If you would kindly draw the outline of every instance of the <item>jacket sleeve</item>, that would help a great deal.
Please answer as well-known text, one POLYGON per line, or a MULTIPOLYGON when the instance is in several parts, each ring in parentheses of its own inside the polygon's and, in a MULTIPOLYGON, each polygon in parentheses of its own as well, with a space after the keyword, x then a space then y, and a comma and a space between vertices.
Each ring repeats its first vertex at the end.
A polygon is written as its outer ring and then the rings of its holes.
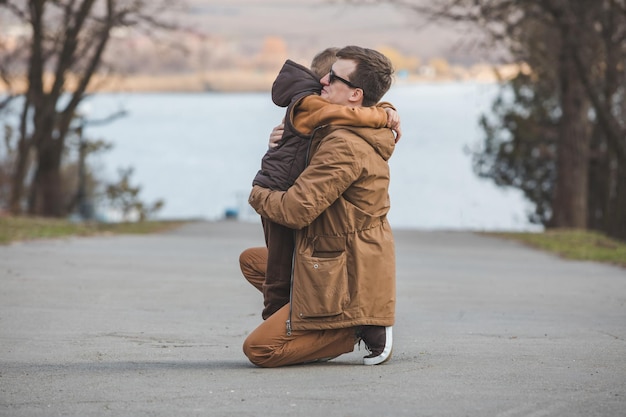
POLYGON ((340 125, 379 128, 385 127, 387 123, 387 114, 383 106, 377 105, 378 106, 353 108, 344 105, 332 104, 322 97, 315 95, 310 95, 303 98, 296 105, 290 115, 293 126, 300 132, 308 135, 317 127, 329 124, 340 125))
POLYGON ((308 225, 341 196, 348 187, 358 178, 361 168, 360 158, 356 158, 353 146, 348 138, 332 133, 323 139, 307 167, 287 191, 276 191, 254 185, 249 198, 249 203, 260 215, 268 218, 273 221, 293 229, 300 229, 308 225))

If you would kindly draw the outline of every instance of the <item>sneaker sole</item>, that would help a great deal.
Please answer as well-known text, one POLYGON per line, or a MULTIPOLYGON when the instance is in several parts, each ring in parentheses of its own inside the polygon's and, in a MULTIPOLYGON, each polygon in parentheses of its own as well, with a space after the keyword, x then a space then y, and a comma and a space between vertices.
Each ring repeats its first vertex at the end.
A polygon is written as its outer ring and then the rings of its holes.
POLYGON ((391 358, 392 354, 393 339, 392 334, 392 326, 387 326, 385 329, 385 346, 382 353, 376 357, 370 358, 363 358, 363 365, 376 365, 381 364, 387 362, 391 358))

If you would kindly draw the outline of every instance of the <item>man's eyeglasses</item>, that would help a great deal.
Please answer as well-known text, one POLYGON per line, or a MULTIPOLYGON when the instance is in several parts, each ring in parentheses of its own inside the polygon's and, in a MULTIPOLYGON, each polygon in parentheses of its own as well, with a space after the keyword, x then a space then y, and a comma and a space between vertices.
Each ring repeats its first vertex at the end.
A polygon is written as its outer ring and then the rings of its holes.
POLYGON ((351 88, 362 88, 353 84, 349 81, 339 76, 337 76, 331 68, 329 74, 329 84, 331 84, 336 80, 340 81, 346 85, 351 88))

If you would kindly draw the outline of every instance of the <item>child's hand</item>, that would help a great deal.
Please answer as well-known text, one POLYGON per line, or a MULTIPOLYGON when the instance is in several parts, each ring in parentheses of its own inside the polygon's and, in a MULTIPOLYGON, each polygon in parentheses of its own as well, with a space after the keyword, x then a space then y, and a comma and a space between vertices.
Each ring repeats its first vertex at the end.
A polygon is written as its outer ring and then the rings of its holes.
POLYGON ((392 108, 386 107, 385 110, 387 114, 388 119, 387 123, 387 127, 393 130, 396 136, 395 142, 397 143, 401 137, 401 124, 399 115, 397 111, 392 108))
POLYGON ((274 127, 270 135, 268 147, 272 149, 278 146, 278 144, 282 138, 284 131, 284 123, 282 123, 275 127, 274 127))

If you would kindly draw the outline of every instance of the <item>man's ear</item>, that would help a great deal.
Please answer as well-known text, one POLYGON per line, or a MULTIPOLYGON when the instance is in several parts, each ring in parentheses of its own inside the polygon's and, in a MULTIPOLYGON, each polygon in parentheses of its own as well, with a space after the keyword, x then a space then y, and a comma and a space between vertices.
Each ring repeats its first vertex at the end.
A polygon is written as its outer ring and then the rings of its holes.
POLYGON ((351 104, 357 105, 361 106, 364 98, 363 90, 360 88, 354 88, 356 89, 352 89, 352 92, 348 99, 351 104))

